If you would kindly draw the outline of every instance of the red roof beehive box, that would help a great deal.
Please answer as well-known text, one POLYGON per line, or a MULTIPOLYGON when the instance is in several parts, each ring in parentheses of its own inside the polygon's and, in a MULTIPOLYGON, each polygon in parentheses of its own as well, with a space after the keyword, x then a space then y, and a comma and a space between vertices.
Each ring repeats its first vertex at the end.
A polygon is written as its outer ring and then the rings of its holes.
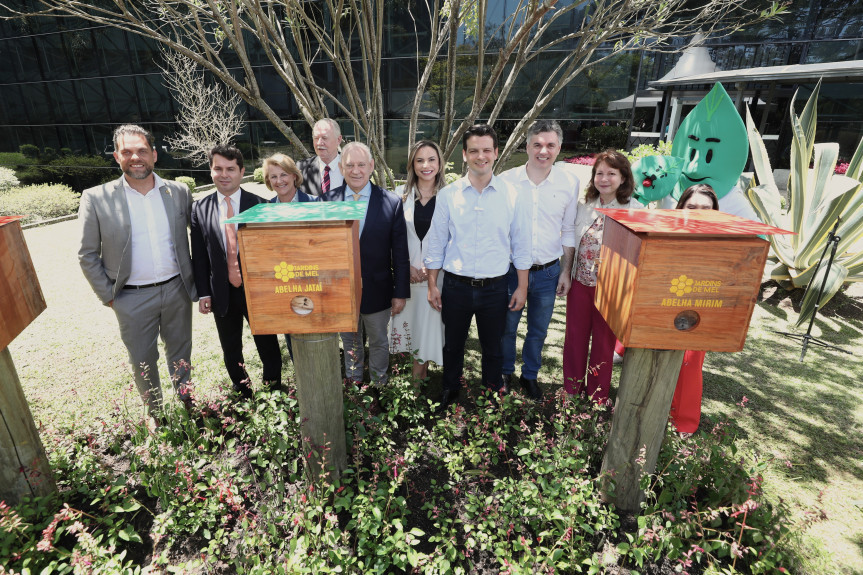
POLYGON ((0 350, 5 349, 11 341, 45 309, 46 305, 30 255, 25 242, 20 222, 21 216, 0 217, 0 350))
POLYGON ((606 215, 595 299, 596 306, 618 338, 626 347, 717 351, 728 352, 742 350, 760 286, 770 243, 756 235, 788 232, 750 220, 712 210, 598 210, 606 215))

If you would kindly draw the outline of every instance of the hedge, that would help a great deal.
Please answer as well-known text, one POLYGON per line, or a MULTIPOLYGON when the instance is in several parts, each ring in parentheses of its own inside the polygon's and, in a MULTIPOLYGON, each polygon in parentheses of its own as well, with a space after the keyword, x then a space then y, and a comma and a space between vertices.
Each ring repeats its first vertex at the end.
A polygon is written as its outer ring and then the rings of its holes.
POLYGON ((12 188, 7 191, 0 193, 0 216, 17 215, 28 215, 22 223, 29 223, 74 214, 78 209, 80 198, 70 187, 60 184, 39 184, 12 188))

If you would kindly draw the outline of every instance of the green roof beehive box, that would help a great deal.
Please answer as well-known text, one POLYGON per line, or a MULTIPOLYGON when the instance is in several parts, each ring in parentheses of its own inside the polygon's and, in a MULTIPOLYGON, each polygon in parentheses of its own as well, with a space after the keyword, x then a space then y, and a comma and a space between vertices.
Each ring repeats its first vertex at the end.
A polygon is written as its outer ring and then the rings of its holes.
POLYGON ((244 225, 238 230, 238 244, 252 334, 305 333, 323 333, 356 331, 361 297, 361 283, 359 253, 359 222, 366 208, 366 203, 345 202, 262 203, 227 221, 244 225))

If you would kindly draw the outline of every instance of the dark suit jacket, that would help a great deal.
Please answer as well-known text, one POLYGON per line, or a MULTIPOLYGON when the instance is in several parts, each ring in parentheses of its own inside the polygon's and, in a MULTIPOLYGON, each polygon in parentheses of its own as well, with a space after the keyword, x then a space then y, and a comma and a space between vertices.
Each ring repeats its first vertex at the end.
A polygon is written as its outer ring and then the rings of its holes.
MULTIPOLYGON (((127 282, 131 272, 131 227, 129 210, 122 177, 114 181, 88 189, 82 193, 79 210, 79 218, 82 222, 82 238, 78 254, 83 273, 102 303, 108 305, 127 282)), ((173 238, 175 256, 179 266, 180 275, 191 301, 197 300, 187 237, 192 201, 188 187, 184 184, 166 180, 160 190, 173 238)))
MULTIPOLYGON (((401 298, 406 299, 410 297, 410 269, 406 226, 401 198, 373 184, 362 234, 360 238, 360 257, 362 284, 362 296, 360 312, 364 314, 376 313, 391 307, 391 298, 401 298)), ((322 201, 344 201, 346 185, 342 185, 322 197, 322 201)))
MULTIPOLYGON (((218 316, 224 316, 228 313, 229 287, 226 254, 222 232, 222 224, 219 218, 219 203, 223 197, 219 192, 215 192, 193 203, 192 207, 191 224, 191 242, 194 277, 199 297, 211 297, 211 310, 218 316)), ((268 202, 261 197, 241 189, 239 212, 243 212, 257 204, 268 202)))
MULTIPOLYGON (((297 189, 296 195, 297 193, 297 202, 311 202, 318 201, 321 199, 318 197, 311 196, 297 189)), ((268 201, 271 203, 278 203, 279 201, 278 196, 277 196, 268 201)))
POLYGON ((308 195, 317 197, 321 195, 321 175, 317 165, 317 156, 313 155, 298 162, 297 167, 301 173, 304 181, 298 190, 308 195))

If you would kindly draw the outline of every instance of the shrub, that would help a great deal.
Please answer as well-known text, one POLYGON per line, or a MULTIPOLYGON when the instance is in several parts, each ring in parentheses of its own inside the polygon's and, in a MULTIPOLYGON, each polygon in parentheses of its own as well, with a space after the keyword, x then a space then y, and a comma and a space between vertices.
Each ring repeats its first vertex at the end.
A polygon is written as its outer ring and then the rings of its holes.
POLYGON ((75 213, 79 207, 80 197, 67 186, 60 184, 52 185, 35 185, 13 188, 0 196, 0 216, 13 215, 28 215, 22 222, 27 223, 54 218, 75 213))
POLYGON ((186 184, 190 191, 190 193, 194 193, 196 188, 196 183, 194 178, 186 176, 180 176, 175 179, 176 182, 186 184))
POLYGON ((460 178, 462 176, 457 172, 453 171, 454 169, 454 162, 447 162, 445 169, 445 181, 446 185, 452 183, 460 178))
POLYGON ((40 154, 40 150, 37 146, 30 144, 24 144, 19 147, 20 153, 29 158, 39 158, 40 154))
POLYGON ((662 156, 670 156, 671 154, 672 142, 661 140, 656 145, 646 144, 642 144, 634 148, 628 152, 621 150, 628 159, 632 163, 644 157, 657 155, 662 156))
POLYGON ((586 156, 577 156, 565 159, 564 162, 568 163, 580 165, 587 165, 592 166, 595 162, 595 157, 590 155, 586 156))
POLYGON ((263 167, 259 167, 254 170, 253 176, 253 180, 259 184, 263 184, 264 182, 264 172, 263 167))
POLYGON ((66 147, 62 147, 59 152, 60 156, 68 156, 73 154, 71 153, 73 153, 71 149, 66 147))
POLYGON ((0 167, 0 194, 2 194, 20 183, 13 170, 5 167, 0 167))
POLYGON ((586 141, 589 148, 600 151, 610 148, 618 149, 626 146, 628 131, 626 127, 620 126, 614 126, 603 125, 583 130, 583 139, 586 141))
POLYGON ((79 192, 85 189, 98 185, 116 178, 117 174, 114 168, 114 163, 100 156, 71 155, 57 158, 40 167, 33 166, 18 172, 18 176, 22 183, 27 184, 59 183, 64 184, 79 192))
POLYGON ((38 158, 30 158, 19 152, 6 152, 4 153, 0 153, 0 165, 20 171, 22 169, 34 164, 38 164, 39 162, 38 158))

